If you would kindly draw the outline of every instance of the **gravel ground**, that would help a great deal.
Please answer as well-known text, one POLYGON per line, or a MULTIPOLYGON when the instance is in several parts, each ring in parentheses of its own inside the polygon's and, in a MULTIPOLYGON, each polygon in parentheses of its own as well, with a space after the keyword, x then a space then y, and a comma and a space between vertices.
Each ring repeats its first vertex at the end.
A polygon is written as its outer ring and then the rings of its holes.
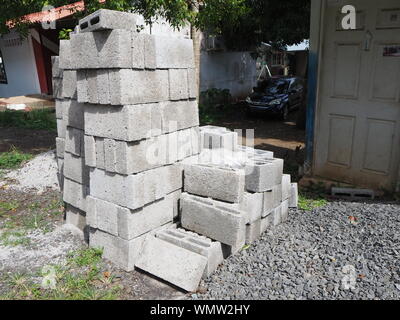
POLYGON ((193 299, 400 299, 400 204, 338 202, 331 202, 327 206, 310 211, 292 210, 288 221, 264 234, 261 239, 242 252, 226 260, 216 273, 202 283, 206 293, 193 295, 193 299))
POLYGON ((58 178, 57 176, 58 167, 54 149, 52 150, 38 155, 30 161, 26 163, 23 167, 17 170, 12 170, 8 172, 3 181, 0 181, 0 187, 6 185, 13 189, 23 191, 35 190, 40 193, 42 193, 49 189, 54 190, 59 190, 58 178))

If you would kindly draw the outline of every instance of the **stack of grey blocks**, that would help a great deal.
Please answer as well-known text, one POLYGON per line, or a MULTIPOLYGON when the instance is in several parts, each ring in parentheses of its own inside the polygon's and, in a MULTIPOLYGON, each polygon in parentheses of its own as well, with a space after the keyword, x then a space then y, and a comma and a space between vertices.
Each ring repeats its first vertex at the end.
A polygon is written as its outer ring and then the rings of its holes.
POLYGON ((66 208, 66 222, 75 225, 85 233, 91 247, 103 248, 103 257, 127 271, 139 268, 188 291, 195 291, 202 277, 208 277, 226 257, 240 250, 244 244, 255 240, 268 226, 277 224, 286 219, 288 207, 296 205, 297 187, 290 183, 290 177, 283 175, 283 160, 274 159, 272 153, 239 146, 237 133, 218 127, 199 127, 193 47, 192 41, 188 39, 137 33, 135 14, 100 10, 81 20, 70 40, 62 40, 60 46, 60 57, 53 60, 53 78, 58 130, 57 149, 60 183, 66 208), (228 167, 202 160, 201 154, 214 150, 232 150, 234 158, 237 154, 244 155, 245 161, 228 167))

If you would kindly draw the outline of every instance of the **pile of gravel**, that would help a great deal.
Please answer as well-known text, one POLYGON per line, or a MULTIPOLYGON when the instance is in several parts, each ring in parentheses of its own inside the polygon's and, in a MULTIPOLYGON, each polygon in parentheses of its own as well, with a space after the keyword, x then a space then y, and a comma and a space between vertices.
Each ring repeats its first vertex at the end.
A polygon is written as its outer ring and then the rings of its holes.
POLYGON ((13 189, 22 191, 35 190, 40 193, 41 193, 49 189, 55 190, 59 190, 59 187, 57 175, 57 161, 54 150, 52 150, 38 155, 30 161, 26 163, 23 167, 17 170, 13 170, 7 173, 2 182, 0 182, 0 186, 6 185, 13 189))
POLYGON ((192 295, 193 299, 400 299, 400 205, 392 204, 337 202, 331 202, 327 206, 310 211, 292 210, 288 221, 264 234, 262 238, 247 249, 225 261, 218 271, 201 284, 208 290, 205 294, 192 295))

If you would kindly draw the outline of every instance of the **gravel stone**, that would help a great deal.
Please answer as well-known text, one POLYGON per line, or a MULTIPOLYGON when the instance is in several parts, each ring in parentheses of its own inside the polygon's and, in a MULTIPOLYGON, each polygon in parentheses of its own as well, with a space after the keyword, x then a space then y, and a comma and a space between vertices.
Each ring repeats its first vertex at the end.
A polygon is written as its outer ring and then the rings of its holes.
POLYGON ((202 281, 201 286, 207 289, 206 293, 197 295, 196 299, 258 299, 262 300, 291 299, 301 300, 308 299, 352 299, 356 300, 387 299, 400 299, 400 207, 398 203, 354 202, 336 201, 312 211, 291 210, 287 222, 267 231, 261 238, 247 249, 227 259, 213 275, 202 281), (347 277, 349 286, 345 286, 347 277), (356 217, 355 221, 349 217, 356 217))

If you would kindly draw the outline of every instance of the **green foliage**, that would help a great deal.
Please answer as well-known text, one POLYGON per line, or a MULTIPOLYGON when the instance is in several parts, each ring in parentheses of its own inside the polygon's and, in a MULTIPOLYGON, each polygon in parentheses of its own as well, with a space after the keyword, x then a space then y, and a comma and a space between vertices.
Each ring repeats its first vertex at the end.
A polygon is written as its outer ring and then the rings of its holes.
POLYGON ((299 209, 307 211, 311 211, 316 208, 322 207, 326 205, 327 205, 328 201, 326 199, 322 198, 318 198, 307 196, 308 195, 299 194, 299 200, 298 205, 299 209))
POLYGON ((41 130, 56 131, 57 127, 54 109, 38 109, 27 112, 23 111, 7 110, 0 113, 0 127, 13 127, 31 129, 37 130, 41 130))
POLYGON ((18 167, 24 162, 30 160, 33 156, 30 154, 26 154, 19 151, 15 148, 14 147, 10 150, 12 151, 0 153, 0 169, 13 169, 18 167))
MULTIPOLYGON (((102 8, 123 11, 132 11, 143 15, 147 23, 159 17, 165 18, 174 28, 179 28, 188 23, 192 23, 196 27, 213 35, 223 35, 229 48, 238 50, 260 44, 261 41, 270 42, 278 46, 288 45, 300 42, 309 37, 310 5, 310 0, 297 1, 289 0, 205 0, 201 1, 187 0, 108 0, 101 3, 97 0, 84 0, 86 11, 75 13, 76 19, 102 8), (201 5, 197 11, 197 3, 201 5)), ((29 13, 41 11, 44 5, 50 4, 45 0, 14 0, 0 2, 0 34, 8 32, 7 21, 13 20, 17 29, 25 35, 29 25, 20 18, 29 13)), ((56 7, 71 3, 71 0, 55 0, 50 3, 56 7)))
POLYGON ((232 104, 231 106, 232 97, 229 90, 225 89, 223 90, 214 88, 200 93, 200 97, 199 110, 200 123, 203 125, 211 124, 221 119, 223 116, 232 111, 232 104))
POLYGON ((59 39, 62 40, 69 40, 70 38, 70 33, 74 30, 70 29, 67 29, 63 28, 59 33, 59 39))

